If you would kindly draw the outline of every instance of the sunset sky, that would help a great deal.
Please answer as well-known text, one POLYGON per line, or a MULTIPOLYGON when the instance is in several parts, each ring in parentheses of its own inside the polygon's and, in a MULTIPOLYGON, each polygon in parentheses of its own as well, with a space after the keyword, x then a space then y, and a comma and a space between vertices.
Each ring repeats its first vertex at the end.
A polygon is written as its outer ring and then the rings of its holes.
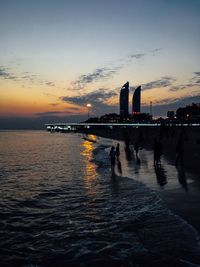
POLYGON ((138 85, 142 85, 142 112, 149 112, 149 102, 153 102, 153 116, 166 116, 167 110, 171 109, 175 110, 180 106, 184 106, 193 102, 200 102, 200 0, 100 0, 36 0, 32 1, 22 0, 1 0, 0 9, 0 121, 6 122, 11 119, 32 120, 65 121, 82 120, 87 117, 87 110, 86 106, 88 102, 92 104, 91 115, 98 116, 110 112, 119 113, 119 90, 125 82, 129 81, 131 88, 131 98, 133 91, 138 85))

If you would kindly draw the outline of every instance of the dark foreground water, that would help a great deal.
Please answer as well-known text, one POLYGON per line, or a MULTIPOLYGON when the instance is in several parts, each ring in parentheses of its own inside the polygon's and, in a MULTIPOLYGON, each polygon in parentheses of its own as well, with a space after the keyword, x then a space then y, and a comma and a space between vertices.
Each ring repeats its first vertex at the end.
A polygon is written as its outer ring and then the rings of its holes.
MULTIPOLYGON (((152 266, 191 266, 189 262, 197 262, 200 256, 199 237, 195 229, 185 221, 168 210, 156 193, 139 181, 133 179, 117 176, 111 178, 109 167, 108 148, 106 144, 100 141, 94 143, 83 139, 80 135, 62 134, 51 134, 46 132, 32 131, 9 131, 0 133, 0 266, 152 266)), ((148 175, 147 170, 144 175, 148 175)))

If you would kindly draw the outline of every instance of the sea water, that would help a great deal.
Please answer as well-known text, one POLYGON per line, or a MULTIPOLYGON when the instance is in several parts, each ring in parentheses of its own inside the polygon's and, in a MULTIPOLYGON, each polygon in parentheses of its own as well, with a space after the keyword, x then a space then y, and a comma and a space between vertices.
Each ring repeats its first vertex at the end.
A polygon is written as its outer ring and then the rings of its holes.
MULTIPOLYGON (((200 254, 199 237, 195 229, 185 221, 171 212, 161 200, 157 193, 138 180, 124 176, 116 171, 116 175, 111 177, 109 161, 109 145, 93 136, 84 139, 80 134, 72 134, 50 133, 42 131, 1 131, 0 136, 0 235, 0 266, 153 266, 171 266, 168 264, 174 264, 178 266, 190 266, 191 259, 198 259, 200 254)), ((124 162, 123 173, 128 168, 124 162)), ((146 170, 145 175, 149 175, 146 170)))

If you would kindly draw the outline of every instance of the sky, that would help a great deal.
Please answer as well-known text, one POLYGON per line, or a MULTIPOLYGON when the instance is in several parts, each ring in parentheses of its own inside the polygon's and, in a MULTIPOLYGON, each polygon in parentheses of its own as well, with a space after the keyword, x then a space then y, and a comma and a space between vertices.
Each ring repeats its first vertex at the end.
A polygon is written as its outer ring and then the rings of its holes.
POLYGON ((40 123, 60 121, 82 121, 87 118, 87 102, 92 104, 90 112, 91 116, 98 116, 112 112, 119 113, 119 95, 120 89, 127 80, 130 85, 130 105, 134 89, 141 84, 142 92, 142 112, 149 112, 150 101, 153 103, 153 116, 166 116, 167 110, 175 110, 179 107, 194 103, 200 103, 200 55, 199 51, 200 37, 200 0, 100 0, 36 0, 32 1, 22 0, 1 0, 0 5, 0 123, 1 127, 8 127, 11 123, 23 128, 27 125, 31 127, 40 123))

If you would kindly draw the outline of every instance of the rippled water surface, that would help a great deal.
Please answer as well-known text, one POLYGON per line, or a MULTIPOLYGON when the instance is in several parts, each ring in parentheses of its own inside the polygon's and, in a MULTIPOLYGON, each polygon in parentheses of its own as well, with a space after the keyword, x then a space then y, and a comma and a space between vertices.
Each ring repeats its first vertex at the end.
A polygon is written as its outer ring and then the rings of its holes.
MULTIPOLYGON (((183 220, 169 211, 156 193, 151 190, 139 181, 119 176, 111 178, 109 168, 108 147, 99 140, 95 143, 84 139, 79 135, 71 134, 52 134, 40 131, 6 131, 0 133, 0 165, 1 169, 0 178, 0 266, 169 266, 172 262, 178 266, 185 261, 199 258, 198 236, 195 230, 183 220)), ((97 137, 89 136, 95 141, 97 137)))

